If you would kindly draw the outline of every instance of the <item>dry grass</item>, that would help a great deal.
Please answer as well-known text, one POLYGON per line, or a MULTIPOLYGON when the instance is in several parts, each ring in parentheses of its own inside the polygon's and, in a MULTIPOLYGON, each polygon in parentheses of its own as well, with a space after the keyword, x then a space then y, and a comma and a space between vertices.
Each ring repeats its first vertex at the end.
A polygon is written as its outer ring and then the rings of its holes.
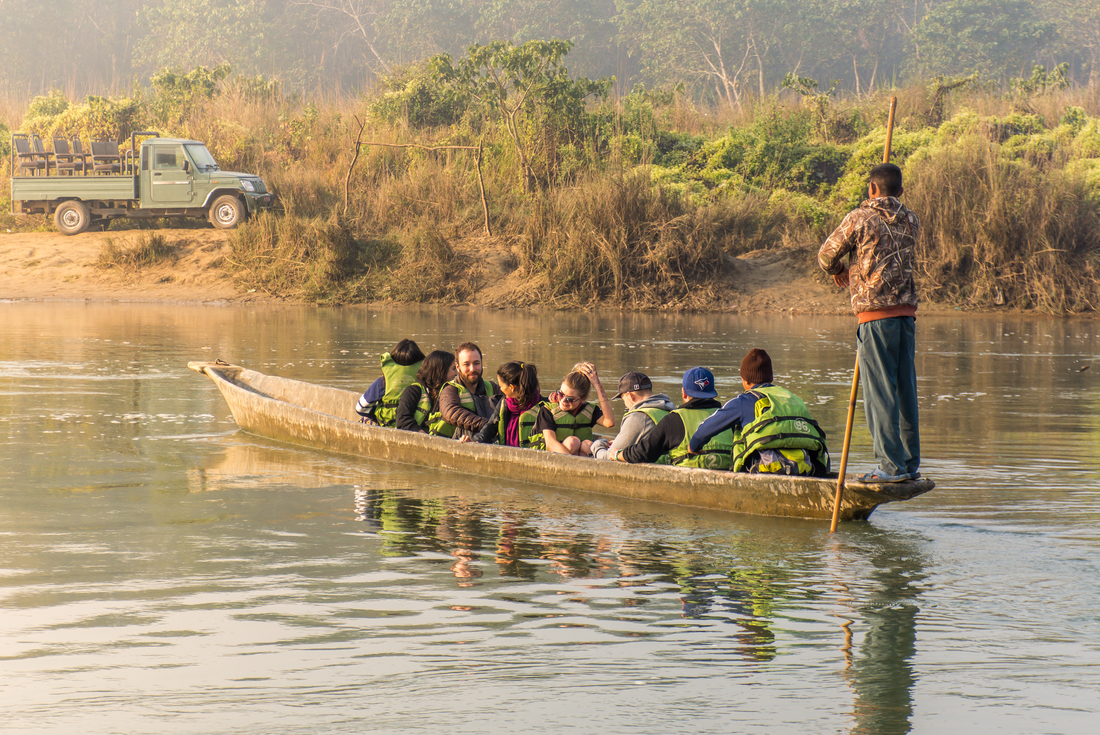
POLYGON ((652 185, 644 171, 619 178, 603 177, 584 182, 576 188, 547 193, 534 203, 533 210, 517 236, 519 265, 538 282, 542 302, 573 307, 608 302, 635 308, 698 308, 712 296, 715 282, 725 270, 722 246, 730 225, 723 207, 695 207, 674 192, 652 185))
POLYGON ((119 243, 110 237, 105 240, 96 263, 97 268, 116 268, 126 272, 133 272, 144 268, 167 263, 174 263, 179 257, 177 245, 168 243, 163 235, 155 233, 144 233, 129 242, 119 243))
POLYGON ((1100 305, 1100 205, 1090 197, 1086 182, 1057 170, 1045 172, 1019 161, 1007 161, 997 155, 996 145, 972 136, 910 166, 906 199, 921 216, 920 261, 922 284, 938 302, 974 307, 1009 305, 1049 313, 1092 311, 1100 305))
POLYGON ((280 216, 263 213, 236 230, 231 239, 231 253, 225 261, 241 288, 261 290, 271 295, 312 301, 338 303, 372 298, 378 273, 395 256, 395 248, 389 243, 359 240, 338 217, 308 219, 292 215, 280 216))

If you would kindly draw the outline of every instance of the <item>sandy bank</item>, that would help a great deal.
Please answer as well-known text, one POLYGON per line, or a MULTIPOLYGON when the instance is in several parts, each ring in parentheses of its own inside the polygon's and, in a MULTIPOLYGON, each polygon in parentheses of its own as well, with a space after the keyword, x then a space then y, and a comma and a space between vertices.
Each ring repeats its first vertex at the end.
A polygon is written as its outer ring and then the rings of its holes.
MULTIPOLYGON (((222 258, 230 254, 229 233, 212 229, 164 229, 156 231, 176 247, 179 257, 175 263, 134 271, 97 267, 96 263, 107 238, 122 247, 138 241, 142 231, 90 232, 70 237, 51 232, 0 233, 0 300, 216 303, 275 302, 268 294, 240 291, 219 264, 222 258)), ((780 250, 754 252, 731 260, 731 272, 713 309, 738 313, 850 314, 847 295, 816 277, 816 264, 808 261, 806 252, 780 250)), ((516 286, 520 275, 504 265, 514 260, 505 256, 485 259, 500 271, 487 281, 497 286, 478 291, 471 304, 494 307, 499 286, 516 286)), ((942 311, 926 305, 924 313, 942 311)))

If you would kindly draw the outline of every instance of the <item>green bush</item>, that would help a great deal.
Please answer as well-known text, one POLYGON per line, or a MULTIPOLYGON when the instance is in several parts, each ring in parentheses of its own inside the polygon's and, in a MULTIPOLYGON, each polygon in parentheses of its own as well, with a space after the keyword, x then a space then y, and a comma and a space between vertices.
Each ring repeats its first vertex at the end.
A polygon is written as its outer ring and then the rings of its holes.
POLYGON ((465 114, 467 105, 443 88, 434 78, 427 64, 421 63, 403 67, 380 79, 369 107, 371 116, 391 124, 403 122, 416 129, 438 127, 457 123, 465 114))
POLYGON ((184 74, 165 68, 150 79, 152 91, 148 103, 151 120, 157 125, 172 127, 177 126, 196 111, 200 105, 218 96, 220 84, 230 75, 231 66, 226 63, 210 69, 200 66, 184 74))

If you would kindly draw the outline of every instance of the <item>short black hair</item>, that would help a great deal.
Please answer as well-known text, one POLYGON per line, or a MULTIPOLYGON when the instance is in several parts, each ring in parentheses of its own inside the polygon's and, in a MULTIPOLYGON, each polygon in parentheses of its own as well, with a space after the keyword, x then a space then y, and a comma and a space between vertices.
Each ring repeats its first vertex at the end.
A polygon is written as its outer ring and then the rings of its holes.
POLYGON ((883 194, 895 197, 900 195, 903 189, 902 182, 902 174, 901 170, 897 165, 889 163, 883 163, 875 166, 871 171, 869 178, 869 183, 874 183, 883 194))
POLYGON ((408 339, 403 339, 397 343, 391 351, 390 354, 395 363, 402 366, 409 366, 423 361, 426 357, 415 341, 408 339))

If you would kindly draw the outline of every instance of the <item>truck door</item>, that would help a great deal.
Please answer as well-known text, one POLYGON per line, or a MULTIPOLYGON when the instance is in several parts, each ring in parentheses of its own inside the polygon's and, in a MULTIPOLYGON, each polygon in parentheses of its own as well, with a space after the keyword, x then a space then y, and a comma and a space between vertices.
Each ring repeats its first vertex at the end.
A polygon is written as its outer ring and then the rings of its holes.
POLYGON ((193 195, 191 174, 184 169, 185 156, 181 145, 153 145, 152 149, 150 179, 150 195, 155 205, 173 207, 188 206, 192 203, 193 195))

